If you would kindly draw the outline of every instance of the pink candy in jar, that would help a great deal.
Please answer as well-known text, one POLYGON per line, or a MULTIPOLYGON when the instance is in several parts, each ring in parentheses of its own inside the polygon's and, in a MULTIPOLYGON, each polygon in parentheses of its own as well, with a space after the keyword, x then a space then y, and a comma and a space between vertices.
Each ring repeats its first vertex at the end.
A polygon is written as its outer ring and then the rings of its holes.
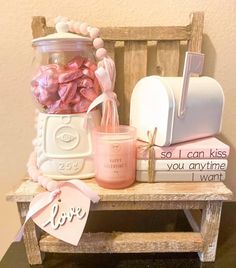
POLYGON ((32 93, 37 102, 46 113, 59 114, 65 114, 82 113, 86 112, 92 101, 101 93, 99 85, 94 73, 97 67, 94 56, 91 40, 87 38, 77 36, 73 38, 73 34, 67 33, 63 33, 64 37, 58 37, 58 32, 56 37, 50 36, 36 39, 33 41, 33 45, 36 49, 37 53, 37 64, 36 73, 33 77, 31 84, 32 93))

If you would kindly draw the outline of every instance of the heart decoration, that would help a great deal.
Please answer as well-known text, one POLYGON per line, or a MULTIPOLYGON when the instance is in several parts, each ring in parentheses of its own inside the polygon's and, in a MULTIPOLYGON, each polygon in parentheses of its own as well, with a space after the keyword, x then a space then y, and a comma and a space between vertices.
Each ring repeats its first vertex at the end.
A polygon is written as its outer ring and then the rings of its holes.
MULTIPOLYGON (((73 185, 69 183, 64 183, 60 188, 60 194, 57 195, 51 203, 42 209, 32 216, 32 220, 43 230, 49 234, 63 241, 71 244, 77 246, 82 235, 88 216, 90 208, 90 199, 80 191, 73 185)), ((31 202, 30 208, 43 200, 50 198, 50 192, 43 192, 35 197, 31 202)))

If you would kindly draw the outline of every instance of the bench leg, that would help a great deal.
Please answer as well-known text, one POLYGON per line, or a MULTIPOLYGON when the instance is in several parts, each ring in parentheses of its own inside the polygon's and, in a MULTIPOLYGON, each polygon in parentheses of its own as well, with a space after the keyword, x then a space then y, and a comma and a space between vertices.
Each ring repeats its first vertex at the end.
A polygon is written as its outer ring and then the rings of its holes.
POLYGON ((215 261, 215 257, 216 253, 218 236, 220 221, 222 206, 222 201, 208 201, 205 208, 203 209, 202 214, 201 225, 201 229, 200 231, 202 236, 204 240, 204 246, 203 251, 198 253, 201 261, 204 262, 211 262, 215 261))
MULTIPOLYGON (((42 264, 44 256, 44 253, 41 252, 39 246, 40 230, 34 223, 31 219, 25 224, 24 231, 24 243, 29 264, 33 265, 36 264, 42 264)), ((29 209, 29 202, 18 202, 17 204, 21 222, 23 225, 25 218, 25 217, 29 209)))

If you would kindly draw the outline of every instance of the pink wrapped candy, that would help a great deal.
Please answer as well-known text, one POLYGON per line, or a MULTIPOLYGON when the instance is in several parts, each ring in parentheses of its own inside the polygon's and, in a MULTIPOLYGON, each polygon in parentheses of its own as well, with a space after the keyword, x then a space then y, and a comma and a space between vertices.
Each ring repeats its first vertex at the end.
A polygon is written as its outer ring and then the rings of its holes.
POLYGON ((91 78, 93 80, 95 77, 94 71, 89 69, 90 68, 85 68, 82 70, 82 74, 87 77, 91 78))
POLYGON ((81 101, 81 94, 79 94, 78 91, 71 102, 71 104, 75 104, 81 101))
POLYGON ((94 73, 97 67, 95 63, 88 59, 78 56, 65 65, 63 66, 56 64, 41 65, 38 72, 32 80, 31 83, 33 95, 39 104, 49 113, 61 114, 82 113, 86 112, 91 102, 101 93, 100 88, 94 73))
POLYGON ((93 82, 94 82, 94 91, 95 91, 97 95, 99 95, 101 91, 99 83, 96 77, 95 78, 93 82))
POLYGON ((76 95, 77 87, 77 83, 74 81, 72 81, 72 82, 60 84, 59 87, 58 93, 61 99, 65 104, 69 104, 73 100, 75 95, 76 95))
POLYGON ((91 78, 83 77, 79 79, 78 78, 77 83, 78 87, 84 87, 93 88, 94 84, 94 82, 91 78))
POLYGON ((84 64, 84 66, 91 70, 91 71, 95 71, 97 69, 97 65, 91 61, 89 60, 87 60, 84 64))
POLYGON ((80 102, 76 103, 72 108, 72 112, 75 113, 83 113, 87 111, 89 106, 92 103, 89 100, 83 97, 82 96, 80 102))
POLYGON ((84 58, 80 57, 78 57, 76 58, 67 64, 67 67, 72 70, 73 69, 79 69, 82 65, 84 62, 84 61, 86 62, 84 58))
POLYGON ((45 106, 51 105, 52 104, 56 101, 58 100, 58 95, 55 91, 55 93, 53 93, 40 86, 38 86, 38 93, 39 93, 37 98, 40 103, 45 106))
POLYGON ((96 92, 92 89, 94 88, 87 87, 83 87, 85 88, 81 88, 80 91, 81 95, 83 95, 83 97, 84 97, 88 100, 92 102, 97 96, 96 92))
POLYGON ((72 106, 68 105, 61 100, 58 100, 53 103, 53 104, 48 106, 47 111, 48 113, 55 114, 70 114, 72 112, 71 107, 72 106))
POLYGON ((72 81, 77 79, 83 75, 81 70, 80 69, 76 70, 77 69, 71 69, 73 70, 68 70, 64 72, 61 73, 58 78, 58 82, 60 83, 64 83, 72 81))

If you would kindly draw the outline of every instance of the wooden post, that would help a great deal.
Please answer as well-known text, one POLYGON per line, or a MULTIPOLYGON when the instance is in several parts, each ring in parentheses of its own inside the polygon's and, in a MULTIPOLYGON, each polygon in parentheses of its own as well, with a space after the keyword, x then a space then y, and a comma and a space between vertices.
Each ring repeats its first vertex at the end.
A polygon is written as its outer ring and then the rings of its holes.
MULTIPOLYGON (((41 252, 39 246, 40 232, 39 228, 35 225, 33 221, 31 219, 25 224, 24 231, 24 242, 26 250, 28 261, 31 265, 40 264, 42 264, 44 257, 44 253, 41 252)), ((17 202, 18 209, 20 217, 21 222, 23 225, 25 218, 25 217, 29 209, 29 202, 17 202)))
POLYGON ((38 38, 55 32, 55 28, 53 27, 49 27, 46 25, 46 21, 45 17, 41 16, 34 16, 32 19, 31 30, 32 28, 32 34, 33 38, 38 38))
POLYGON ((159 75, 164 76, 178 76, 179 64, 179 55, 180 41, 158 41, 157 44, 157 68, 159 71, 159 75))
POLYGON ((206 206, 203 210, 202 212, 201 229, 201 234, 204 240, 204 246, 203 251, 199 253, 199 256, 202 262, 211 262, 215 261, 215 257, 216 253, 218 236, 220 221, 222 206, 222 201, 208 201, 206 206))
POLYGON ((203 36, 204 18, 204 12, 196 12, 192 13, 191 32, 191 38, 188 43, 188 51, 195 52, 201 52, 202 42, 203 36))
POLYGON ((124 88, 122 92, 124 97, 122 98, 123 102, 121 103, 120 110, 120 118, 122 124, 129 124, 130 101, 131 95, 134 87, 138 80, 146 76, 147 72, 147 41, 125 41, 124 62, 124 88))
POLYGON ((105 44, 105 48, 107 51, 109 56, 115 61, 115 41, 106 41, 105 44))

